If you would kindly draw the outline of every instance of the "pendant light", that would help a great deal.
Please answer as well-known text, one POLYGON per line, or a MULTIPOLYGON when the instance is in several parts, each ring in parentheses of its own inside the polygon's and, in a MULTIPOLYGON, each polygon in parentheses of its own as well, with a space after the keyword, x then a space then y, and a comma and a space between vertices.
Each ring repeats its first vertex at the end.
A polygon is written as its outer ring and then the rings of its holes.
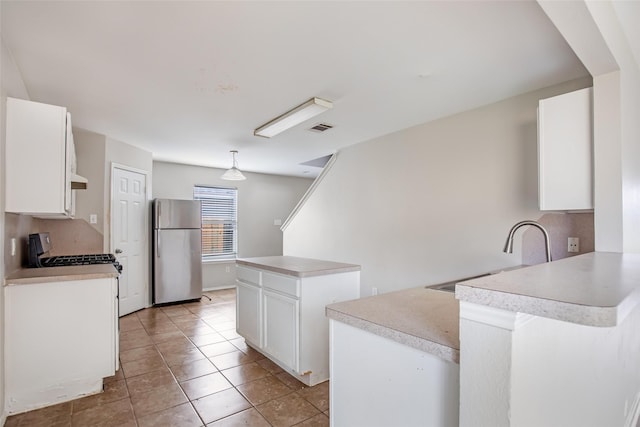
POLYGON ((235 180, 233 181, 241 180, 245 180, 246 178, 238 168, 237 166, 236 155, 239 152, 236 150, 231 150, 233 158, 233 163, 232 167, 225 172, 221 177, 221 179, 226 180, 235 180))

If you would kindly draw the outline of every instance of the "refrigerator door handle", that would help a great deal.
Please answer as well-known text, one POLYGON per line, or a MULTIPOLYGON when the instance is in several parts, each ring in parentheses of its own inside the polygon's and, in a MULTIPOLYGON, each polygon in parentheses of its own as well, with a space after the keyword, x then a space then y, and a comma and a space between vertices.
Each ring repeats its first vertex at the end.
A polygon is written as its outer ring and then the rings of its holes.
POLYGON ((159 230, 156 230, 156 257, 159 258, 160 258, 160 234, 159 230))

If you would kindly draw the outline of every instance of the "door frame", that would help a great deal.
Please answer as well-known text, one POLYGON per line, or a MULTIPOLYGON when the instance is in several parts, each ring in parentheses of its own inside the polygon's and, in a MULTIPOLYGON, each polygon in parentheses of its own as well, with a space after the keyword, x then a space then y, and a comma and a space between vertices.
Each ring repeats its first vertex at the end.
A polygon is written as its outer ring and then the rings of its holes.
POLYGON ((111 162, 110 172, 109 211, 109 253, 113 253, 115 249, 115 244, 113 240, 113 227, 112 223, 114 204, 113 202, 114 198, 113 190, 114 184, 114 169, 119 169, 140 174, 145 176, 145 192, 146 202, 144 205, 144 226, 143 234, 144 238, 143 247, 143 261, 146 261, 146 265, 142 266, 144 279, 145 307, 151 307, 151 299, 150 276, 151 272, 150 261, 150 242, 149 238, 150 234, 150 210, 151 192, 150 171, 148 171, 133 167, 114 162, 111 162))

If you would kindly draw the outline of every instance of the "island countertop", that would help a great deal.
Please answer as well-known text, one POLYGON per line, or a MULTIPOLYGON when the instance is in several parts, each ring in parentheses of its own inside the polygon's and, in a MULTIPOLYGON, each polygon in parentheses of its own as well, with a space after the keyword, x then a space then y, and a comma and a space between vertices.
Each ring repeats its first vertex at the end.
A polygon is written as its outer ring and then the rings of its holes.
POLYGON ((95 264, 93 265, 67 266, 59 267, 29 268, 25 268, 14 271, 5 278, 4 282, 5 286, 20 285, 38 283, 56 282, 117 277, 120 275, 112 264, 95 264))
POLYGON ((451 362, 459 363, 459 304, 451 292, 427 289, 419 287, 348 301, 332 304, 326 307, 326 314, 330 318, 400 343, 434 355, 451 362))
POLYGON ((350 272, 362 270, 359 265, 312 259, 289 256, 271 256, 265 257, 244 258, 235 260, 237 264, 252 267, 259 268, 286 275, 298 277, 308 277, 350 272))
POLYGON ((609 327, 618 326, 640 301, 640 254, 631 254, 600 252, 593 252, 548 263, 539 264, 521 269, 482 277, 456 284, 455 296, 461 301, 484 305, 513 312, 518 312, 590 326, 609 327))

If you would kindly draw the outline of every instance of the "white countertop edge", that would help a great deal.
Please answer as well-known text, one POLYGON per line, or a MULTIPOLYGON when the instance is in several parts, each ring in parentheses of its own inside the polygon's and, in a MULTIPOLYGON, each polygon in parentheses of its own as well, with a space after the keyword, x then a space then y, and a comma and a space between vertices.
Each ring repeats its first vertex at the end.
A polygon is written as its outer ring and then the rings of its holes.
POLYGON ((239 265, 256 268, 276 273, 301 278, 328 275, 361 271, 361 266, 353 264, 347 264, 335 262, 284 256, 277 257, 272 257, 240 258, 236 259, 236 264, 239 265), (293 260, 298 260, 309 263, 304 267, 294 266, 294 262, 286 262, 288 259, 293 260), (273 260, 279 258, 284 261, 275 266, 273 260), (321 267, 312 266, 316 264, 321 267))
MULTIPOLYGON (((299 277, 299 278, 314 277, 326 275, 342 274, 343 273, 358 272, 361 270, 359 266, 355 267, 335 269, 321 270, 298 272, 281 268, 261 265, 257 264, 253 264, 255 267, 272 272, 290 276, 299 277)), ((251 264, 244 264, 249 266, 251 264)))
POLYGON ((15 271, 5 277, 4 282, 4 286, 10 286, 72 281, 106 278, 115 278, 119 276, 119 273, 112 264, 95 264, 90 265, 55 267, 37 268, 24 268, 15 271))
POLYGON ((435 356, 449 362, 459 364, 460 355, 459 350, 422 338, 408 334, 374 323, 328 308, 326 308, 326 314, 329 318, 346 324, 376 335, 380 336, 435 356))
POLYGON ((484 305, 509 311, 522 313, 589 326, 604 327, 613 327, 621 323, 627 315, 640 300, 640 293, 634 304, 629 297, 625 302, 618 307, 598 307, 581 305, 546 299, 480 288, 458 284, 455 291, 456 298, 462 301, 484 305))

